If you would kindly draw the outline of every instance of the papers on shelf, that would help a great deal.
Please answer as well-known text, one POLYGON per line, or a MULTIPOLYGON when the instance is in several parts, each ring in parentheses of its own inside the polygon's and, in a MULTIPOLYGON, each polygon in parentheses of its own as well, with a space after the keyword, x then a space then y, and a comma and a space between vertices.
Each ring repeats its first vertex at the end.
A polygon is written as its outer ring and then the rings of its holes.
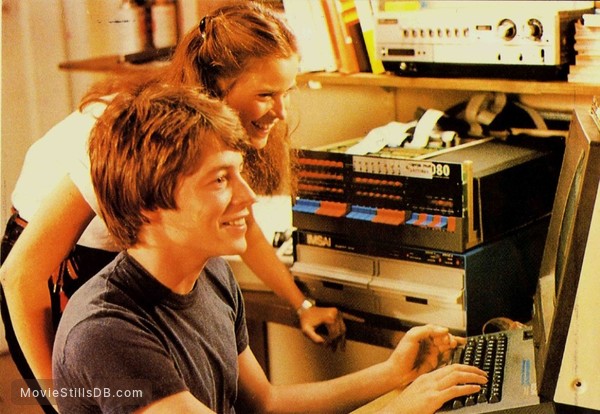
POLYGON ((598 8, 594 14, 589 13, 582 16, 582 20, 575 25, 575 41, 574 48, 576 53, 575 60, 575 64, 570 66, 568 78, 568 82, 589 83, 600 83, 600 14, 598 8))

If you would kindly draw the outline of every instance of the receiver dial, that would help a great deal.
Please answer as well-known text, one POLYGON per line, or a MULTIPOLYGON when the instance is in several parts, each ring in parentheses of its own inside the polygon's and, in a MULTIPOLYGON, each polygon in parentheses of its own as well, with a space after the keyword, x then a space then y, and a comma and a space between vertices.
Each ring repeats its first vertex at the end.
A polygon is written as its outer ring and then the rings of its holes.
POLYGON ((537 19, 529 19, 527 23, 528 37, 534 40, 540 40, 543 34, 543 26, 541 22, 537 19))
POLYGON ((517 28, 515 24, 512 20, 508 19, 504 19, 499 22, 497 32, 500 37, 505 40, 512 40, 516 36, 517 32, 517 28))

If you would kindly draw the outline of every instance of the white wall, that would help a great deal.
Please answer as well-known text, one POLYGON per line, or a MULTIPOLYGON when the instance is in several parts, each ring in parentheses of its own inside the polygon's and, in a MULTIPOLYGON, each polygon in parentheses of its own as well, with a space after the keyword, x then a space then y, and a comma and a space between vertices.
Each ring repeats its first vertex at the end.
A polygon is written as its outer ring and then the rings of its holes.
POLYGON ((67 114, 71 107, 70 88, 67 75, 57 69, 58 63, 65 59, 60 0, 3 0, 2 27, 2 126, 0 150, 1 154, 1 174, 2 186, 1 190, 2 210, 1 222, 3 227, 7 219, 10 206, 10 193, 19 172, 26 149, 51 126, 67 114))
MULTIPOLYGON (((49 128, 68 113, 71 107, 70 86, 67 75, 59 71, 57 66, 59 62, 65 60, 64 38, 61 14, 62 8, 59 0, 2 0, 2 91, 0 153, 0 198, 1 202, 0 217, 0 225, 3 231, 10 212, 10 196, 19 172, 27 148, 49 128)), ((0 341, 0 350, 5 349, 4 335, 0 341)))
POLYGON ((377 87, 354 86, 322 85, 322 88, 310 88, 302 85, 293 96, 292 107, 290 114, 290 123, 293 128, 297 125, 291 136, 294 147, 310 148, 349 139, 362 137, 373 128, 386 124, 395 119, 396 110, 394 93, 389 90, 377 87))

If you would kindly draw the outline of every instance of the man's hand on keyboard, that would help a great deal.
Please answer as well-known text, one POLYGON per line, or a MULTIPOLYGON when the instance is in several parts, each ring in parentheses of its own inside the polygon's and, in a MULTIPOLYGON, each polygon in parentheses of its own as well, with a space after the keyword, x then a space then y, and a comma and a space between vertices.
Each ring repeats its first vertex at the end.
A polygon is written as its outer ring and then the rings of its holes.
POLYGON ((456 348, 458 344, 464 343, 464 338, 460 338, 450 334, 447 328, 431 325, 426 325, 410 329, 404 336, 389 359, 400 376, 403 388, 412 382, 421 375, 449 363, 451 358, 452 350, 456 348))
POLYGON ((465 396, 479 392, 480 386, 488 381, 484 372, 475 367, 459 364, 452 364, 422 375, 417 378, 403 390, 383 409, 381 413, 426 414, 435 413, 445 402, 461 396, 465 396))

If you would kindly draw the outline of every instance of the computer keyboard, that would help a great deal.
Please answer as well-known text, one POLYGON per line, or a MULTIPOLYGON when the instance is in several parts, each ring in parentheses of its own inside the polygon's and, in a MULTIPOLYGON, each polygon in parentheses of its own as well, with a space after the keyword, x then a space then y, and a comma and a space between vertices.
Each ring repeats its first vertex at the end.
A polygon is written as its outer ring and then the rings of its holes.
POLYGON ((504 370, 508 339, 505 333, 500 333, 496 334, 490 334, 468 337, 465 345, 457 348, 454 353, 452 363, 460 363, 475 366, 488 373, 488 383, 482 386, 480 392, 465 397, 461 397, 450 401, 445 408, 452 409, 457 409, 466 406, 472 406, 477 404, 494 403, 500 402, 502 395, 502 384, 504 377, 504 370))

